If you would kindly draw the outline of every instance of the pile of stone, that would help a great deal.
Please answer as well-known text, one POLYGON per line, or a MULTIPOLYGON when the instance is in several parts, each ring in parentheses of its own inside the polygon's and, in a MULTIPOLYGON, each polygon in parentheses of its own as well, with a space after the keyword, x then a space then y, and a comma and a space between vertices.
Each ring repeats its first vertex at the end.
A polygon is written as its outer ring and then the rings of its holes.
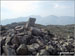
MULTIPOLYGON (((37 56, 44 55, 57 55, 61 53, 58 53, 64 50, 60 49, 63 47, 59 46, 60 45, 56 43, 58 43, 56 40, 58 39, 53 37, 55 36, 49 32, 49 31, 44 29, 40 29, 35 27, 35 23, 36 19, 34 18, 30 18, 26 25, 24 26, 17 26, 13 29, 5 30, 7 29, 2 26, 1 27, 0 33, 1 33, 0 39, 1 37, 0 42, 0 51, 1 51, 0 55, 10 55, 8 56, 13 55, 33 55, 37 56)), ((67 49, 65 49, 66 51, 69 47, 67 46, 70 44, 66 43, 67 49)), ((73 48, 73 46, 70 46, 70 48, 73 48)), ((62 42, 61 43, 62 45, 62 42)))

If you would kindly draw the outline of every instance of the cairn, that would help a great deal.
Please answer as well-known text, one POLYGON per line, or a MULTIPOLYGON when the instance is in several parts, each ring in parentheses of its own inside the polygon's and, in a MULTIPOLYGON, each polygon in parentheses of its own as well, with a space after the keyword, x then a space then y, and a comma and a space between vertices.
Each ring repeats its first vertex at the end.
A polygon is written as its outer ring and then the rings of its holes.
MULTIPOLYGON (((2 38, 0 41, 0 45, 1 43, 0 48, 1 48, 0 51, 1 51, 0 55, 8 55, 6 56, 15 55, 33 55, 37 56, 44 55, 55 55, 59 54, 60 50, 61 52, 62 50, 60 47, 59 43, 57 42, 58 43, 54 42, 57 40, 53 40, 54 37, 55 36, 48 31, 49 30, 41 29, 35 27, 34 28, 36 19, 34 18, 30 18, 28 22, 26 23, 25 27, 27 28, 24 28, 24 26, 16 26, 15 28, 6 30, 5 30, 4 26, 3 28, 0 32, 2 35, 1 37, 0 35, 0 38, 2 38), (4 34, 3 32, 4 30, 4 34)), ((64 46, 66 46, 70 45, 68 44, 66 45, 64 46)), ((69 49, 64 49, 67 50, 69 49)), ((70 47, 72 47, 71 45, 70 47)))

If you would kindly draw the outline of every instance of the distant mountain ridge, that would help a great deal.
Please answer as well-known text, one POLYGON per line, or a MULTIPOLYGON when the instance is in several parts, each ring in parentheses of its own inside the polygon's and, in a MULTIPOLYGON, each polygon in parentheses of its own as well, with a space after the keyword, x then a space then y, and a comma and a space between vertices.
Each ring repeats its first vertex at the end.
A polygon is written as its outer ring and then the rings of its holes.
POLYGON ((28 21, 29 18, 32 17, 36 18, 36 23, 44 25, 62 25, 75 24, 75 17, 69 16, 60 16, 60 17, 52 15, 44 17, 38 16, 31 15, 33 16, 23 17, 16 18, 10 19, 8 19, 1 21, 2 26, 3 25, 10 24, 16 22, 24 22, 28 21))

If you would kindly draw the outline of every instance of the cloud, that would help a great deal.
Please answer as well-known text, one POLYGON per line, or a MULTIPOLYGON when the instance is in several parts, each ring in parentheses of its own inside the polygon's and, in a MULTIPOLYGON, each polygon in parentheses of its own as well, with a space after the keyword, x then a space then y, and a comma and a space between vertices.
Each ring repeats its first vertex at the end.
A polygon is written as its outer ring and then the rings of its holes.
POLYGON ((3 1, 1 2, 2 6, 2 7, 7 8, 7 9, 12 11, 12 12, 16 13, 20 12, 18 13, 23 13, 25 11, 26 12, 30 12, 35 10, 36 8, 37 10, 38 5, 34 4, 36 5, 32 5, 35 3, 32 1, 3 1))
POLYGON ((54 8, 64 9, 65 8, 72 8, 70 6, 62 4, 57 4, 59 3, 55 4, 54 3, 54 8))
POLYGON ((35 10, 36 12, 39 6, 38 5, 38 1, 1 1, 1 19, 4 20, 6 18, 13 18, 23 16, 28 16, 30 14, 34 13, 35 10))
POLYGON ((39 15, 45 17, 43 16, 54 15, 59 16, 63 16, 66 15, 64 16, 68 15, 73 16, 74 14, 74 7, 73 9, 74 5, 73 7, 74 3, 72 2, 67 2, 63 1, 65 2, 60 1, 62 2, 56 1, 1 1, 1 19, 3 20, 8 18, 8 19, 20 17, 24 17, 32 15, 39 15))
POLYGON ((55 7, 53 8, 57 8, 61 7, 57 4, 53 6, 55 7))

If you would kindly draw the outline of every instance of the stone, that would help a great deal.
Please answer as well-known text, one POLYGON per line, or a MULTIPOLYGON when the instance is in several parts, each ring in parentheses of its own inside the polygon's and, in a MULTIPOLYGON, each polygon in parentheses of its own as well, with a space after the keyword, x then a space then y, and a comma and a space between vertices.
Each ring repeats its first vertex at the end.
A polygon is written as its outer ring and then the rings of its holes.
POLYGON ((9 29, 7 32, 10 37, 14 37, 14 36, 16 33, 17 32, 13 29, 9 29))
POLYGON ((15 29, 17 32, 23 32, 24 31, 24 27, 22 26, 16 26, 15 29))
POLYGON ((27 46, 25 44, 21 44, 17 49, 16 51, 18 55, 27 55, 28 51, 27 46))
POLYGON ((40 54, 38 53, 34 56, 40 56, 40 54))
POLYGON ((30 41, 30 44, 37 43, 36 39, 34 38, 33 37, 30 41))
POLYGON ((5 45, 5 43, 6 37, 1 37, 0 42, 1 42, 1 46, 5 45))
POLYGON ((39 49, 40 45, 36 43, 34 43, 30 45, 27 45, 28 51, 33 52, 39 49))
POLYGON ((0 54, 4 53, 3 52, 3 50, 2 46, 6 44, 5 43, 6 37, 1 37, 0 42, 0 54))
POLYGON ((56 54, 57 56, 58 53, 57 48, 53 47, 55 46, 50 45, 46 45, 46 49, 49 53, 50 55, 54 54, 52 55, 56 54))
POLYGON ((49 55, 49 54, 45 49, 41 49, 43 50, 40 50, 40 55, 49 55))
POLYGON ((7 36, 5 43, 5 45, 12 45, 11 40, 14 38, 12 37, 7 36))
POLYGON ((20 46, 18 44, 14 44, 9 47, 13 48, 15 50, 20 46))
POLYGON ((11 41, 12 44, 16 44, 19 45, 20 44, 19 39, 18 37, 20 37, 15 35, 11 41))
POLYGON ((28 35, 24 35, 22 38, 22 36, 18 37, 20 44, 29 44, 31 39, 32 39, 32 37, 28 35))
POLYGON ((26 24, 26 28, 33 27, 34 27, 36 19, 34 18, 29 18, 29 20, 26 24))
POLYGON ((37 28, 31 27, 30 30, 32 33, 32 35, 36 36, 40 36, 42 34, 41 30, 37 28))
POLYGON ((27 35, 32 35, 32 32, 31 31, 27 31, 27 35))
POLYGON ((23 35, 25 36, 16 36, 12 39, 11 43, 12 41, 12 44, 28 44, 31 39, 32 38, 28 35, 23 35))
POLYGON ((3 54, 0 56, 6 56, 5 53, 1 53, 3 54))
POLYGON ((26 34, 23 32, 15 34, 18 36, 24 36, 26 34))
POLYGON ((1 54, 1 43, 0 45, 0 56, 1 54))
POLYGON ((6 27, 1 25, 0 27, 0 31, 6 30, 6 27))
POLYGON ((4 36, 6 32, 7 31, 6 26, 4 26, 0 25, 0 32, 1 36, 4 36))
POLYGON ((27 45, 28 51, 30 52, 34 52, 35 51, 35 47, 34 49, 32 45, 27 45))
POLYGON ((45 46, 44 45, 39 39, 36 39, 37 43, 41 46, 45 46))
POLYGON ((16 53, 14 49, 10 48, 10 46, 6 45, 4 47, 3 45, 3 50, 5 54, 6 55, 10 56, 11 55, 16 55, 16 53))

